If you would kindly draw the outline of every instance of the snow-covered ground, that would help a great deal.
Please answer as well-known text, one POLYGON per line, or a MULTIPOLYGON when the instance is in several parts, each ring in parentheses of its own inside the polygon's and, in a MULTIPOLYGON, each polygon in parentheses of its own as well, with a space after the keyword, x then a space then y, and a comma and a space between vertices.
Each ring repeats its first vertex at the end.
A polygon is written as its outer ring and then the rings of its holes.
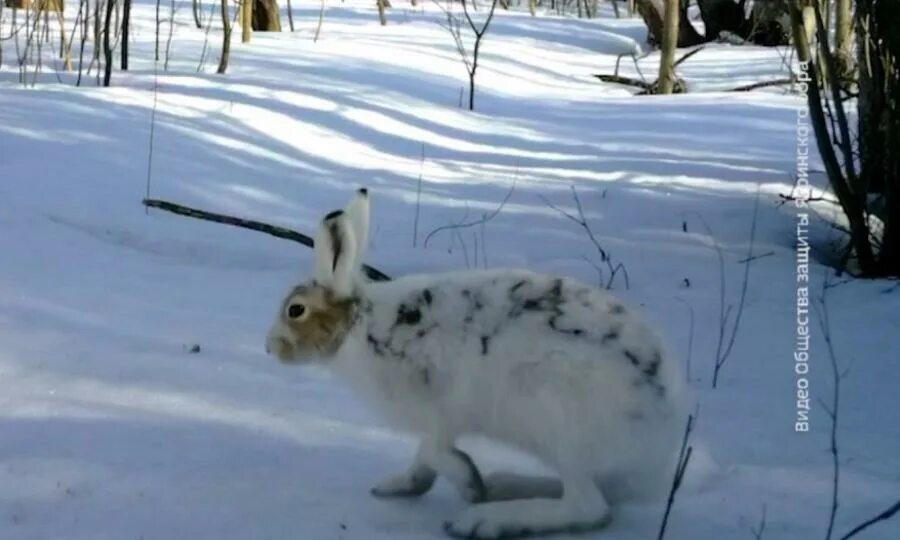
MULTIPOLYGON (((193 28, 189 4, 179 1, 168 72, 152 63, 154 3, 140 1, 135 6, 131 72, 113 72, 113 88, 73 87, 74 75, 52 73, 53 55, 47 52, 34 89, 18 84, 12 41, 4 41, 0 82, 0 539, 441 539, 440 523, 465 506, 446 484, 417 501, 383 501, 370 497, 368 487, 409 464, 413 442, 388 430, 364 403, 322 371, 285 368, 263 353, 263 338, 283 292, 311 270, 311 250, 257 233, 144 210, 154 90, 158 88, 150 196, 311 232, 321 214, 343 204, 355 186, 368 185, 374 197, 370 263, 392 275, 469 266, 523 266, 597 282, 598 255, 585 233, 546 204, 574 211, 572 185, 602 246, 628 269, 630 289, 617 277, 614 289, 644 312, 666 337, 673 354, 687 361, 701 412, 693 440, 701 449, 674 507, 667 539, 751 539, 765 507, 765 540, 824 538, 831 493, 829 438, 830 369, 820 329, 812 323, 811 431, 795 434, 795 213, 777 197, 792 188, 798 100, 779 91, 735 94, 716 91, 783 75, 779 51, 712 44, 681 66, 692 92, 685 96, 632 98, 626 88, 601 83, 590 75, 611 72, 618 54, 645 40, 640 19, 574 19, 499 11, 483 45, 475 113, 458 108, 466 74, 437 8, 396 4, 383 28, 368 3, 329 3, 319 42, 312 41, 319 6, 295 5, 296 32, 255 36, 243 46, 236 31, 228 75, 214 75, 221 33, 210 32, 207 61, 197 71, 206 33, 193 28), (705 222, 724 251, 728 304, 738 301, 757 187, 762 193, 746 305, 735 346, 715 391, 710 386, 719 322, 719 266, 705 222), (512 188, 509 200, 486 225, 425 237, 438 226, 479 219, 496 208, 512 188)), ((891 283, 850 281, 828 291, 834 346, 843 368, 839 438, 842 462, 838 534, 883 509, 900 494, 900 395, 897 391, 900 291, 886 292, 891 283)), ((588 537, 629 540, 656 538, 662 503, 618 506, 611 526, 588 537)), ((478 440, 466 445, 485 470, 537 465, 478 440)), ((859 539, 900 539, 897 518, 860 534, 859 539)), ((813 237, 821 244, 834 237, 824 218, 813 223, 813 237)), ((654 76, 656 55, 640 60, 645 76, 654 76)), ((815 262, 812 272, 817 291, 826 268, 815 262)), ((632 62, 623 59, 623 74, 634 76, 632 62)))

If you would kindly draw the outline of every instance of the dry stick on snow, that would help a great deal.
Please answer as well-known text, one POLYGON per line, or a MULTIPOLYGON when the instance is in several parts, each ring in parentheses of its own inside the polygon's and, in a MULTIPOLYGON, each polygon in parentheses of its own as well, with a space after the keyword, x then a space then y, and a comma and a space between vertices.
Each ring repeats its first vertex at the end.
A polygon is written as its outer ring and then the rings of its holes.
MULTIPOLYGON (((833 381, 833 390, 831 407, 819 400, 831 420, 830 441, 830 452, 832 456, 833 477, 832 484, 832 496, 826 540, 830 540, 833 535, 835 518, 839 507, 839 490, 840 470, 839 447, 837 441, 837 431, 839 416, 840 394, 840 384, 847 374, 847 370, 840 372, 832 338, 827 300, 827 291, 834 286, 826 274, 815 312, 818 324, 822 332, 829 358, 833 381)), ((847 540, 880 521, 888 520, 900 511, 900 499, 884 511, 856 526, 843 536, 839 540, 847 540)))
POLYGON ((425 159, 425 144, 423 141, 421 149, 421 153, 420 170, 417 183, 416 203, 413 227, 413 248, 417 247, 418 227, 420 212, 422 182, 423 170, 425 159))
POLYGON ((649 83, 644 81, 618 75, 600 74, 595 74, 593 76, 604 82, 619 84, 636 87, 645 90, 650 90, 655 83, 649 83))
POLYGON ((839 539, 842 540, 847 540, 855 536, 867 528, 881 521, 885 521, 891 518, 900 512, 900 500, 894 503, 894 504, 884 511, 857 526, 839 539))
POLYGON ((757 527, 752 527, 751 530, 756 540, 762 540, 766 525, 767 513, 767 508, 765 502, 762 506, 762 513, 760 522, 757 527))
POLYGON ((839 505, 838 497, 840 474, 839 451, 837 440, 837 431, 839 416, 840 383, 846 373, 840 374, 832 340, 827 300, 828 278, 826 273, 822 290, 815 313, 819 327, 825 341, 831 368, 833 381, 832 402, 830 406, 819 400, 831 421, 830 438, 830 444, 829 448, 832 458, 832 493, 827 532, 824 540, 831 540, 836 516, 839 505))
MULTIPOLYGON (((606 82, 639 88, 643 91, 638 95, 651 93, 655 91, 658 85, 658 79, 651 82, 618 75, 618 61, 617 59, 616 74, 594 74, 593 76, 604 82, 606 82)), ((700 46, 686 53, 673 64, 675 68, 702 50, 705 46, 700 46)), ((640 72, 636 59, 635 66, 643 79, 643 75, 640 72)))
POLYGON ((749 279, 749 272, 750 266, 755 259, 760 258, 753 255, 758 214, 760 194, 758 189, 754 207, 747 256, 743 261, 744 267, 743 281, 735 318, 730 333, 727 344, 725 342, 726 330, 733 305, 725 306, 726 279, 725 274, 724 256, 722 248, 705 219, 699 213, 697 216, 705 230, 713 242, 713 248, 716 253, 719 265, 720 279, 719 330, 715 359, 715 364, 712 383, 712 387, 716 389, 720 370, 730 356, 734 345, 744 309, 749 279))
POLYGON ((751 84, 741 86, 734 88, 728 91, 735 92, 746 92, 766 87, 787 85, 794 84, 794 78, 787 78, 785 79, 778 79, 767 81, 758 82, 751 84))
MULTIPOLYGON (((187 217, 235 226, 268 234, 280 238, 297 242, 310 248, 314 248, 314 240, 306 235, 290 229, 261 222, 202 210, 162 200, 146 198, 142 202, 147 208, 156 208, 187 217)), ((374 281, 390 281, 390 277, 379 270, 367 265, 363 264, 362 269, 368 277, 374 281)))
POLYGON ((693 427, 695 416, 689 415, 686 425, 671 488, 668 497, 663 517, 661 522, 657 540, 663 540, 669 516, 674 503, 676 494, 681 485, 692 454, 692 446, 687 445, 693 427))
POLYGON ((457 230, 481 225, 493 219, 501 212, 505 205, 512 195, 515 188, 518 174, 518 163, 517 165, 516 172, 509 190, 504 198, 496 209, 489 214, 485 213, 480 219, 468 222, 462 221, 458 223, 437 227, 426 236, 423 243, 423 247, 427 248, 431 238, 438 233, 447 230, 457 230))
POLYGON ((686 53, 680 58, 674 62, 673 67, 677 67, 684 62, 705 48, 705 45, 701 45, 697 47, 686 53))
POLYGON ((555 210, 568 219, 583 228, 586 232, 590 240, 597 250, 600 256, 602 262, 606 264, 609 272, 609 276, 604 287, 608 290, 612 288, 616 275, 621 271, 624 277, 626 289, 630 289, 630 281, 628 273, 623 263, 613 264, 612 259, 608 252, 603 248, 595 236, 586 219, 581 202, 574 184, 571 188, 578 215, 576 216, 555 205, 543 196, 538 196, 546 205, 555 210))
POLYGON ((695 313, 692 305, 680 297, 675 297, 677 301, 681 302, 687 306, 689 313, 689 336, 685 366, 686 372, 686 380, 691 381, 691 365, 694 336, 695 322, 695 313))
POLYGON ((321 4, 319 14, 318 21, 314 35, 314 44, 318 40, 323 25, 325 6, 325 0, 321 0, 321 4))

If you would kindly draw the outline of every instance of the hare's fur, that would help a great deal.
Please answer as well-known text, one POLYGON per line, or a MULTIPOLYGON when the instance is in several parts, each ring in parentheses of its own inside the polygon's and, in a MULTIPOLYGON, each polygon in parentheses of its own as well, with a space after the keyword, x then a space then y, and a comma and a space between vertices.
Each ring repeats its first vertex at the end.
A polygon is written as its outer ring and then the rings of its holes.
POLYGON ((325 221, 317 243, 316 281, 293 291, 269 335, 269 348, 287 362, 321 358, 372 400, 395 425, 422 438, 411 469, 376 486, 372 493, 381 496, 412 496, 426 492, 439 474, 454 484, 466 500, 478 502, 446 526, 449 534, 480 539, 593 528, 609 520, 608 501, 648 495, 668 484, 685 411, 684 387, 678 366, 667 358, 657 336, 627 307, 606 292, 566 278, 556 278, 520 270, 487 270, 407 277, 384 283, 347 282, 348 264, 358 269, 362 256, 353 237, 364 238, 368 214, 367 195, 361 194, 344 213, 325 221), (475 434, 510 444, 535 455, 560 474, 562 493, 551 483, 524 483, 518 495, 528 500, 485 501, 493 492, 470 458, 454 446, 460 436, 475 434), (291 302, 309 303, 303 320, 328 320, 330 325, 306 332, 286 315, 291 302), (308 343, 330 332, 335 343, 333 350, 308 343), (335 253, 332 246, 353 246, 354 252, 335 253))

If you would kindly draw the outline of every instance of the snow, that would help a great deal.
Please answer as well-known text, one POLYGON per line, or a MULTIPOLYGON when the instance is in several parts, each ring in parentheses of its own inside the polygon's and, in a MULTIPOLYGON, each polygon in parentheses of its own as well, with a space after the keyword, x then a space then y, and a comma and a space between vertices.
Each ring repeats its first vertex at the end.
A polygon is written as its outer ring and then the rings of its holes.
MULTIPOLYGON (((465 507, 446 483, 416 501, 376 501, 367 489, 410 463, 414 442, 389 430, 360 398, 315 368, 288 369, 263 353, 264 335, 285 289, 312 271, 312 251, 265 235, 143 209, 155 87, 157 100, 150 196, 312 232, 322 214, 344 204, 355 186, 368 185, 374 197, 369 263, 391 275, 477 266, 522 266, 597 283, 599 256, 583 231, 544 202, 575 212, 570 187, 575 186, 597 240, 628 270, 630 289, 617 277, 614 290, 642 310, 683 360, 691 342, 690 377, 701 409, 694 440, 699 450, 670 518, 667 539, 749 539, 766 505, 766 540, 824 538, 832 482, 828 416, 832 382, 821 330, 812 322, 811 432, 795 433, 795 214, 777 196, 791 191, 798 99, 777 90, 735 94, 720 90, 783 76, 781 51, 713 44, 687 61, 681 71, 692 92, 682 96, 632 98, 624 87, 600 83, 592 74, 613 72, 617 56, 645 39, 640 19, 613 19, 607 9, 597 21, 499 11, 484 42, 474 113, 458 107, 466 74, 437 7, 395 5, 385 28, 378 25, 374 6, 349 0, 328 5, 320 40, 312 42, 319 6, 295 5, 296 33, 256 34, 248 46, 235 37, 228 75, 214 74, 221 33, 210 31, 208 59, 197 71, 205 34, 193 27, 187 3, 178 3, 168 72, 152 64, 154 4, 140 0, 133 13, 132 71, 113 73, 113 88, 73 87, 74 74, 55 74, 50 51, 32 89, 17 82, 14 47, 6 40, 0 79, 0 476, 0 539, 247 538, 442 538, 441 523, 465 507), (718 327, 719 269, 706 221, 724 251, 728 303, 737 303, 757 189, 761 196, 754 254, 770 254, 752 263, 746 305, 736 344, 715 391, 710 386, 718 327), (512 195, 499 214, 484 225, 423 238, 447 223, 477 220, 496 209, 512 186, 512 195)), ((895 415, 900 293, 885 282, 850 281, 827 292, 835 348, 843 368, 839 432, 842 466, 838 534, 886 508, 900 493, 900 442, 895 415)), ((588 538, 655 538, 664 505, 648 503, 615 507, 613 524, 588 538)), ((484 470, 540 467, 528 459, 479 440, 464 444, 484 470)), ((835 208, 821 205, 811 233, 820 246, 837 239, 829 225, 835 208)), ((857 538, 900 539, 900 520, 875 525, 857 538)), ((644 75, 652 78, 657 55, 639 60, 644 75)), ((812 271, 815 291, 827 269, 816 261, 812 271)), ((2 35, 8 35, 10 12, 4 9, 2 35)), ((621 74, 637 76, 626 57, 621 74)))

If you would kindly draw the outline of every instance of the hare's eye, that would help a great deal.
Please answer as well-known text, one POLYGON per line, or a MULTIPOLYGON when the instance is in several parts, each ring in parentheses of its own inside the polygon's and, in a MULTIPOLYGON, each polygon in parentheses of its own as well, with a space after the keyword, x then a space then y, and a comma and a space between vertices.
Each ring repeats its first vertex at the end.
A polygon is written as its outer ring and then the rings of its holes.
POLYGON ((303 316, 306 311, 306 307, 302 304, 291 304, 288 308, 287 313, 289 318, 293 319, 297 319, 303 316))

